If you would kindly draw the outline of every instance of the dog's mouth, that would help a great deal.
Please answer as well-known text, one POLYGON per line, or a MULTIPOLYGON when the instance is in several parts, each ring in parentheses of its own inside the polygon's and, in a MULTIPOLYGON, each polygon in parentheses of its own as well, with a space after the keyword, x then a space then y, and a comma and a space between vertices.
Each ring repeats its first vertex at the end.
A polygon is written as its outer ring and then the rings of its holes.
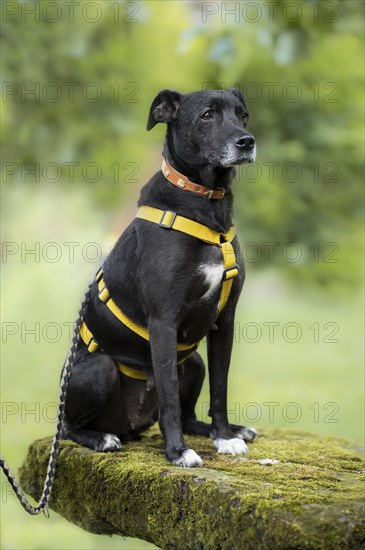
POLYGON ((227 168, 247 163, 251 163, 255 162, 257 152, 255 144, 251 151, 247 151, 241 152, 231 146, 228 147, 221 159, 221 166, 227 168))
POLYGON ((237 160, 236 165, 240 165, 246 163, 251 163, 255 162, 256 158, 256 150, 255 153, 247 154, 238 159, 237 160))

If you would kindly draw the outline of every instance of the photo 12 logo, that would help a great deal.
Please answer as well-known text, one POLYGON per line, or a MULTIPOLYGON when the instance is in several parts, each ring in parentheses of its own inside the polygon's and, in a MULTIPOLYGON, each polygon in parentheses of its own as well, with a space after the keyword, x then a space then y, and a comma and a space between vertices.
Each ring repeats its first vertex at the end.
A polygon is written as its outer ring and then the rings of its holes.
POLYGON ((205 1, 201 2, 201 19, 202 23, 208 23, 217 20, 221 23, 227 24, 254 23, 261 21, 265 21, 271 23, 282 21, 289 23, 293 23, 298 22, 304 18, 310 17, 315 24, 319 22, 331 24, 338 23, 340 19, 340 9, 338 3, 334 1, 318 2, 304 2, 301 0, 286 2, 279 1, 259 0, 254 1, 246 0, 245 1, 227 2, 226 1, 220 2, 205 1))
POLYGON ((202 91, 215 90, 226 90, 233 87, 238 88, 249 103, 254 103, 262 101, 269 103, 274 103, 281 100, 290 103, 298 103, 302 101, 303 95, 311 96, 313 103, 338 103, 340 99, 340 87, 338 83, 333 81, 326 81, 322 82, 316 81, 310 82, 304 85, 302 82, 290 81, 285 82, 277 80, 275 81, 250 81, 243 83, 237 82, 233 85, 222 82, 206 81, 202 83, 202 91))
POLYGON ((106 1, 100 2, 84 0, 79 1, 75 0, 41 1, 42 0, 26 1, 4 0, 1 4, 1 22, 4 23, 15 20, 22 23, 39 23, 43 21, 49 23, 54 24, 61 22, 74 23, 80 21, 90 24, 96 24, 108 15, 112 14, 114 23, 133 24, 139 23, 143 6, 142 2, 134 2, 106 1))
MULTIPOLYGON (((237 401, 229 406, 227 413, 229 422, 238 425, 243 424, 248 425, 251 423, 255 424, 259 422, 264 425, 266 424, 281 423, 296 424, 303 420, 310 420, 317 424, 322 423, 326 424, 339 423, 339 419, 338 415, 340 410, 338 403, 332 402, 321 403, 317 402, 311 403, 307 405, 292 401, 283 403, 268 401, 262 403, 254 402, 241 403, 237 401)), ((203 422, 209 422, 210 418, 209 411, 210 403, 204 402, 201 409, 201 414, 203 422)))

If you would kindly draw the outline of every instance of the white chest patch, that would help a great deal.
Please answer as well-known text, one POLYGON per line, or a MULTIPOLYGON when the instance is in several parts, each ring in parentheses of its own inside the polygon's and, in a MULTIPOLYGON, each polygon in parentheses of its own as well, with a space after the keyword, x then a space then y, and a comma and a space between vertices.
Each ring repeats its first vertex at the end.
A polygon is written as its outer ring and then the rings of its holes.
POLYGON ((206 300, 210 298, 222 281, 224 268, 223 267, 223 263, 219 264, 206 264, 200 265, 198 269, 203 274, 205 278, 204 283, 208 285, 208 289, 205 292, 201 298, 201 300, 206 300))

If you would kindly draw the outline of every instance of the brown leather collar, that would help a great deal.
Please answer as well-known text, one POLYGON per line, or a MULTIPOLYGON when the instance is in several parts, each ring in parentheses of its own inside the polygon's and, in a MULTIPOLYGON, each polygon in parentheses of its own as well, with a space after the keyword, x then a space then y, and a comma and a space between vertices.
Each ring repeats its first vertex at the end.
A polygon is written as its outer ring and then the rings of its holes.
POLYGON ((162 171, 165 178, 169 181, 175 186, 181 189, 199 194, 205 196, 209 199, 222 199, 225 194, 225 190, 222 188, 218 188, 214 190, 200 184, 197 184, 189 180, 188 178, 177 171, 164 159, 162 163, 162 171))

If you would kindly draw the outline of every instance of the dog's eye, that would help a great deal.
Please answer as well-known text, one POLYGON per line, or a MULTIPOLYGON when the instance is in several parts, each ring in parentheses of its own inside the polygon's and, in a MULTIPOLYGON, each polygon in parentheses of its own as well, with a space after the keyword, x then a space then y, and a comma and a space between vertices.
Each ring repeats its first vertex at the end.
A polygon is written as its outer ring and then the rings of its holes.
POLYGON ((214 118, 214 112, 210 109, 206 111, 201 117, 202 120, 209 120, 213 118, 214 118))

